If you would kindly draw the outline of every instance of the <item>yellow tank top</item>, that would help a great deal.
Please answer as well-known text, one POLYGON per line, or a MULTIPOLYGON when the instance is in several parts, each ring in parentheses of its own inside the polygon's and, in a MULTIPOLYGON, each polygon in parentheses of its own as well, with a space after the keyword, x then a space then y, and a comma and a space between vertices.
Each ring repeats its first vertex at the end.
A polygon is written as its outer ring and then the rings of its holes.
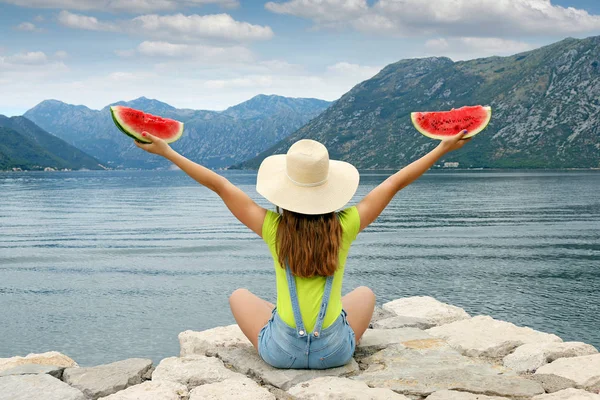
MULTIPOLYGON (((339 266, 335 273, 329 303, 323 324, 323 328, 330 326, 340 314, 342 309, 341 292, 346 260, 351 244, 359 233, 360 227, 360 219, 357 208, 353 206, 338 213, 343 233, 339 256, 339 266)), ((277 307, 278 313, 284 322, 292 328, 296 327, 294 319, 290 295, 287 283, 285 270, 279 265, 276 249, 276 238, 277 228, 281 217, 277 212, 267 211, 262 230, 262 236, 269 248, 274 261, 276 275, 277 297, 277 307)), ((297 292, 302 318, 306 331, 313 331, 316 322, 324 291, 326 277, 320 277, 304 278, 296 277, 297 292)))

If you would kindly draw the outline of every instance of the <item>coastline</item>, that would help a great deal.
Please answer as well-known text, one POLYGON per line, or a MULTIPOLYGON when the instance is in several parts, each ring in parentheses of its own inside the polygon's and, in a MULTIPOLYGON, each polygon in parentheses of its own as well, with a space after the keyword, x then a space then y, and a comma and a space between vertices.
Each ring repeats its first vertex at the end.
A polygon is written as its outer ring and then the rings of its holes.
POLYGON ((425 296, 399 298, 376 308, 370 327, 362 338, 350 363, 342 367, 326 370, 279 370, 265 364, 236 325, 223 326, 199 332, 186 331, 179 334, 180 355, 163 359, 156 367, 148 359, 130 359, 93 367, 79 367, 74 359, 56 352, 0 359, 0 400, 17 399, 74 400, 97 399, 122 400, 140 398, 149 400, 170 399, 180 400, 217 399, 341 399, 354 398, 389 399, 470 400, 531 399, 535 400, 578 399, 600 400, 600 354, 593 346, 578 342, 564 342, 558 336, 519 326, 483 315, 471 316, 462 309, 425 296))

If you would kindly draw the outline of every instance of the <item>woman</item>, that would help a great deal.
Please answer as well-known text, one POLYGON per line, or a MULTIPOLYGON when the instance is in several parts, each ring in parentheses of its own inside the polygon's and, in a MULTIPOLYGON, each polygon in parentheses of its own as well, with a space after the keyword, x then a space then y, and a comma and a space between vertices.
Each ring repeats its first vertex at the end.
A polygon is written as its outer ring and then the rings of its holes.
POLYGON ((350 201, 358 187, 359 175, 355 167, 345 162, 330 160, 326 148, 314 140, 301 140, 292 145, 286 155, 277 155, 266 158, 261 165, 257 177, 257 192, 283 210, 281 214, 266 210, 222 176, 185 158, 170 148, 166 142, 146 132, 142 134, 152 142, 148 144, 135 141, 137 146, 147 151, 167 158, 198 182, 218 194, 235 217, 266 241, 274 260, 277 286, 277 306, 258 297, 245 289, 236 289, 230 297, 230 307, 239 327, 252 343, 264 361, 277 368, 299 368, 321 369, 342 366, 351 360, 356 344, 368 327, 375 305, 375 295, 368 287, 360 287, 342 297, 341 290, 346 257, 351 244, 358 234, 376 219, 397 192, 418 178, 446 153, 462 147, 470 139, 462 140, 466 130, 456 136, 443 140, 434 150, 391 176, 375 188, 356 205, 335 213, 350 201))

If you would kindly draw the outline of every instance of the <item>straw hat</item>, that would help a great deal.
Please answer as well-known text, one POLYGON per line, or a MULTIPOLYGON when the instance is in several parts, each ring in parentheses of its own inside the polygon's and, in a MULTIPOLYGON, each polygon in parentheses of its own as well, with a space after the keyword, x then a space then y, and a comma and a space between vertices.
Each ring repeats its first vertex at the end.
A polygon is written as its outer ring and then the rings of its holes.
POLYGON ((325 146, 317 141, 305 139, 293 144, 285 155, 281 154, 268 157, 262 162, 258 172, 256 191, 272 203, 287 210, 299 213, 312 215, 328 213, 340 209, 350 201, 357 189, 359 182, 359 172, 353 165, 342 161, 329 160, 329 155, 325 146))

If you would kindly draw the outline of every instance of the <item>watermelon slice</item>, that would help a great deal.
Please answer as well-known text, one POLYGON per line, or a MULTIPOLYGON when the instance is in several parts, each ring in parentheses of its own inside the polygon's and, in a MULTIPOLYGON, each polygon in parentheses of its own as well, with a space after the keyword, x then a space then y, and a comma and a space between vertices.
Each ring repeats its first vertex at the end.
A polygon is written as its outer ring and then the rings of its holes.
POLYGON ((145 131, 164 140, 168 143, 172 143, 180 138, 183 132, 184 124, 176 120, 159 117, 131 108, 123 106, 111 106, 110 108, 112 117, 115 124, 123 133, 141 142, 150 143, 148 139, 141 134, 145 131))
POLYGON ((447 137, 455 135, 466 129, 468 132, 463 138, 468 138, 474 136, 486 128, 491 118, 491 107, 487 106, 465 106, 458 109, 442 112, 415 112, 411 113, 411 119, 416 129, 424 135, 433 139, 443 139, 447 137))

